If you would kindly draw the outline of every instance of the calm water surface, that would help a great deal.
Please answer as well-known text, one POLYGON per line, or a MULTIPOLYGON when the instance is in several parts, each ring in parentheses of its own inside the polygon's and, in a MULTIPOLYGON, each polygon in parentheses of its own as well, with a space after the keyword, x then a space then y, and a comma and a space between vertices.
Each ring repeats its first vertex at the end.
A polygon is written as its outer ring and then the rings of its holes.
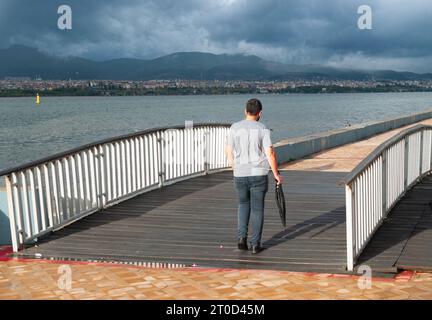
MULTIPOLYGON (((174 97, 170 96, 154 97, 42 97, 42 105, 36 106, 33 98, 0 98, 0 170, 34 160, 87 143, 101 139, 154 127, 181 124, 187 119, 196 122, 233 122, 242 118, 245 102, 253 96, 245 95, 228 95, 226 96, 184 96, 174 97)), ((362 94, 280 95, 259 95, 264 107, 263 122, 271 128, 274 142, 286 138, 300 136, 342 127, 352 124, 389 118, 432 109, 432 93, 366 93, 362 94)))

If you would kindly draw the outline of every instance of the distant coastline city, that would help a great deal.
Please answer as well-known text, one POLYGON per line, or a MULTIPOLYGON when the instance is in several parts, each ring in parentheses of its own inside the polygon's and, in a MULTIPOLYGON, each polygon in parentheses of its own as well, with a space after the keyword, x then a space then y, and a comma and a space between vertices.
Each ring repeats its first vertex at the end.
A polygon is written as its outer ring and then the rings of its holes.
POLYGON ((299 93, 350 93, 373 92, 432 92, 432 80, 384 80, 380 81, 368 80, 309 80, 271 81, 213 80, 182 80, 178 79, 166 80, 131 81, 121 80, 51 80, 33 79, 25 77, 7 77, 0 81, 0 97, 12 97, 33 96, 37 93, 47 96, 129 96, 152 95, 196 95, 219 94, 263 94, 276 93, 280 94, 299 93))
POLYGON ((395 92, 419 92, 432 91, 432 73, 419 73, 388 70, 367 70, 342 68, 325 65, 291 65, 265 60, 257 56, 242 54, 216 54, 201 52, 178 52, 149 60, 121 58, 103 61, 96 61, 79 57, 60 57, 40 51, 36 48, 19 45, 15 45, 5 49, 0 49, 0 96, 7 97, 33 96, 38 93, 45 96, 132 96, 155 95, 207 95, 214 94, 319 93, 395 92))

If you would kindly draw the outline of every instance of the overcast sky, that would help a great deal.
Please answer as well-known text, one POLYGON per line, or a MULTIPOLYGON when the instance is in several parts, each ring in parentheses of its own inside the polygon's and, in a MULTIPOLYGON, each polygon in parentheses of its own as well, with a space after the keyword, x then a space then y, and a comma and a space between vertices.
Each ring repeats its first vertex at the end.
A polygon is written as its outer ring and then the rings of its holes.
POLYGON ((1 47, 7 47, 12 44, 30 45, 55 54, 79 56, 99 60, 122 57, 151 58, 179 51, 199 51, 217 53, 241 53, 254 54, 267 59, 294 64, 314 63, 359 68, 384 68, 422 72, 432 72, 432 0, 218 0, 4 0, 0 0, 0 21, 1 47), (359 30, 357 26, 357 9, 362 4, 371 5, 373 12, 373 30, 359 30), (72 30, 62 31, 57 28, 57 9, 62 3, 72 7, 72 30))

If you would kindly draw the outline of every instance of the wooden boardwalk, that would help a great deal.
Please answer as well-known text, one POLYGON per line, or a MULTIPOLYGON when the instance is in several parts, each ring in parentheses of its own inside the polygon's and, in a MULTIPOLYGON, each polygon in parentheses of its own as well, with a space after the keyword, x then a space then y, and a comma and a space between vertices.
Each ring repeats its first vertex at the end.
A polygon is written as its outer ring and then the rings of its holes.
MULTIPOLYGON (((237 201, 232 180, 232 172, 225 172, 189 180, 147 193, 90 216, 59 231, 38 243, 38 247, 30 247, 17 254, 22 257, 35 257, 89 261, 110 261, 150 265, 158 263, 167 266, 190 266, 230 268, 268 269, 298 271, 344 273, 346 263, 345 214, 345 200, 344 187, 339 184, 343 177, 380 144, 405 128, 400 128, 365 140, 321 152, 284 166, 285 191, 287 206, 287 229, 283 231, 276 208, 272 181, 267 196, 263 239, 266 250, 256 256, 236 250, 236 230, 237 224, 236 209, 237 201)), ((367 264, 376 272, 395 272, 399 269, 432 270, 432 210, 430 206, 432 199, 432 178, 428 177, 408 193, 389 215, 359 259, 358 264, 367 264)), ((432 119, 422 123, 432 124, 432 119)))
POLYGON ((263 235, 263 243, 266 250, 256 256, 236 249, 236 232, 237 222, 236 211, 237 201, 232 179, 232 172, 225 172, 188 180, 147 193, 92 215, 61 230, 39 243, 37 247, 32 247, 20 252, 21 256, 34 257, 36 253, 44 258, 108 261, 169 263, 190 266, 230 268, 251 268, 319 272, 343 272, 345 267, 345 215, 343 186, 338 185, 345 173, 283 171, 286 183, 285 189, 287 208, 287 230, 283 230, 274 199, 273 181, 269 183, 269 193, 266 199, 265 224, 263 235))

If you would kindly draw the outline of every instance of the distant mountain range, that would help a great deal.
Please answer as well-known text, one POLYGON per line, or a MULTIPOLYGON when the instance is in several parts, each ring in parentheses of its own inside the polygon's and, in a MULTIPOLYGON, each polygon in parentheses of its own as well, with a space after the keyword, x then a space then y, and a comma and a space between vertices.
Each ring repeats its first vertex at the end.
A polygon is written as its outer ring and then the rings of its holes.
POLYGON ((77 57, 62 58, 41 52, 34 48, 20 45, 15 45, 6 49, 0 49, 0 79, 7 77, 34 77, 39 76, 44 79, 75 79, 148 80, 152 79, 231 80, 291 80, 298 79, 311 80, 315 79, 342 80, 432 80, 432 73, 420 74, 409 72, 398 72, 390 70, 360 70, 337 68, 319 65, 291 65, 268 61, 253 55, 233 54, 216 54, 197 52, 179 52, 149 60, 133 59, 115 59, 100 62, 77 57))

